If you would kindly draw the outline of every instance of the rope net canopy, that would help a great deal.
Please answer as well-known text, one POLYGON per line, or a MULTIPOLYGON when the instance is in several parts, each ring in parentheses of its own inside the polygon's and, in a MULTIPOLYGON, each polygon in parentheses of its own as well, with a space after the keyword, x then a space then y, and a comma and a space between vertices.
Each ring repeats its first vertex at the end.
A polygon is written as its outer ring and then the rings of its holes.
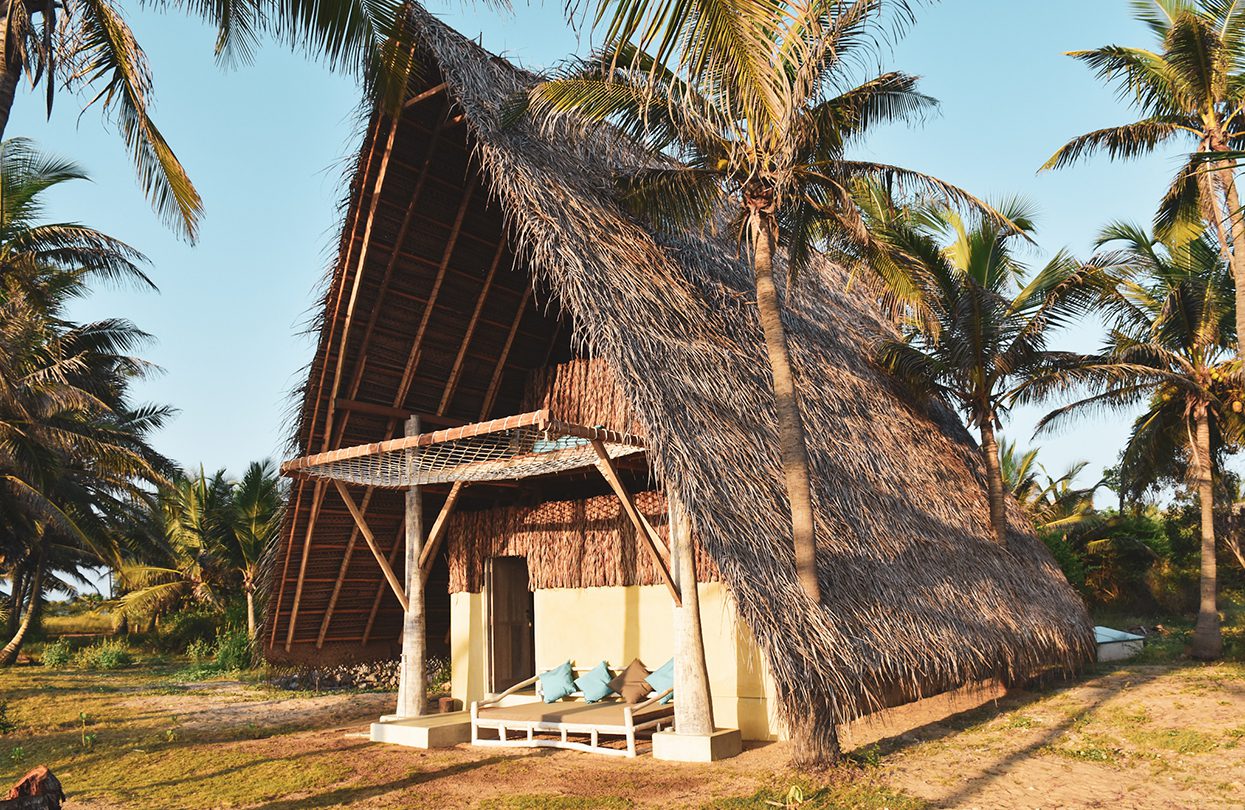
POLYGON ((379 488, 402 489, 420 485, 451 482, 477 482, 521 479, 595 466, 600 459, 598 448, 612 459, 645 452, 640 437, 603 428, 578 425, 551 418, 547 409, 505 418, 375 443, 330 451, 285 462, 281 467, 282 474, 295 477, 327 479, 379 488))

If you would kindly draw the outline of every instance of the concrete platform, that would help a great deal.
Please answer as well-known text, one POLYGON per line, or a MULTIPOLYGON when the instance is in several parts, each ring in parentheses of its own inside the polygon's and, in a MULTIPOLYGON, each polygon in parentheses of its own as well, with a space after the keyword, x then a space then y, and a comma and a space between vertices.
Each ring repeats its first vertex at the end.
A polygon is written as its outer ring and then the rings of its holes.
POLYGON ((424 749, 449 747, 471 741, 470 713, 466 711, 449 713, 427 715, 422 717, 406 718, 390 715, 371 725, 370 736, 371 741, 389 743, 424 749))
POLYGON ((718 729, 708 735, 691 735, 674 732, 656 732, 652 738, 652 757, 659 760, 689 762, 711 762, 733 757, 742 752, 742 738, 739 729, 718 729))

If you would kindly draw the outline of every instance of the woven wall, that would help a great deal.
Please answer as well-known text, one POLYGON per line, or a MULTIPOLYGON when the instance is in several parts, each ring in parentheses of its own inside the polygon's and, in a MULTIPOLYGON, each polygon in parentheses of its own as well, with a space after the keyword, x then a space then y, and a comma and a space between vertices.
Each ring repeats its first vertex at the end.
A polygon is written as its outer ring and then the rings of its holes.
POLYGON ((535 371, 530 376, 524 398, 524 411, 548 409, 554 417, 565 421, 588 426, 600 426, 637 435, 643 435, 631 406, 617 384, 614 374, 604 362, 594 359, 578 359, 535 371))
MULTIPOLYGON (((534 506, 521 506, 457 513, 451 517, 446 540, 451 592, 479 592, 483 586, 485 562, 489 557, 520 556, 527 558, 531 589, 572 588, 660 584, 662 580, 648 550, 640 545, 637 536, 618 499, 611 495, 575 501, 553 501, 534 506)), ((662 492, 649 491, 635 494, 637 505, 668 544, 666 501, 662 492)), ((711 561, 697 548, 697 577, 700 582, 719 579, 711 561)))

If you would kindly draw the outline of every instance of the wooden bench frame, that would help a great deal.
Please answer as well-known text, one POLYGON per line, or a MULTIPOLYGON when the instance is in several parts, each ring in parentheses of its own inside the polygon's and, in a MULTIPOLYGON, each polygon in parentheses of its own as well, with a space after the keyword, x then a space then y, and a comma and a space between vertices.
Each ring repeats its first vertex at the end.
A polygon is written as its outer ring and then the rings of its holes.
MULTIPOLYGON (((623 706, 623 724, 617 725, 503 718, 493 719, 480 715, 480 710, 499 704, 506 698, 535 685, 539 701, 539 676, 534 676, 491 698, 472 702, 470 708, 471 730, 471 745, 491 747, 553 747, 614 756, 636 757, 636 733, 647 731, 660 731, 663 725, 673 726, 673 706, 670 714, 636 723, 634 715, 659 703, 674 691, 669 689, 638 704, 623 706), (603 747, 602 737, 621 737, 626 739, 626 749, 603 747), (498 739, 481 738, 480 732, 483 728, 498 732, 498 739), (569 735, 587 735, 590 742, 581 742, 569 739, 569 735), (512 731, 525 732, 525 737, 510 740, 507 734, 512 731), (535 734, 558 734, 559 739, 538 739, 535 734)), ((589 671, 576 669, 576 675, 589 671)))

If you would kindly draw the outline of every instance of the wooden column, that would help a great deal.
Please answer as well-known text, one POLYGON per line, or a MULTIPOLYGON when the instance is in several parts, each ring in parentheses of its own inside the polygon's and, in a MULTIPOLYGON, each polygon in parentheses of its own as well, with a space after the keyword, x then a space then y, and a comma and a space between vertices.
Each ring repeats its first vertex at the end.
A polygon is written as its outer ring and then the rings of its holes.
MULTIPOLYGON (((404 615, 402 638, 402 651, 397 712, 399 716, 410 717, 424 715, 426 706, 426 634, 424 582, 420 566, 424 537, 421 487, 413 486, 405 492, 405 586, 408 602, 404 615)), ((406 423, 406 436, 412 436, 420 434, 420 419, 412 416, 406 423)))
POLYGON ((711 735, 715 728, 699 608, 691 524, 690 519, 675 494, 667 490, 669 509, 669 531, 672 574, 682 599, 674 608, 674 683, 675 731, 680 734, 711 735))

